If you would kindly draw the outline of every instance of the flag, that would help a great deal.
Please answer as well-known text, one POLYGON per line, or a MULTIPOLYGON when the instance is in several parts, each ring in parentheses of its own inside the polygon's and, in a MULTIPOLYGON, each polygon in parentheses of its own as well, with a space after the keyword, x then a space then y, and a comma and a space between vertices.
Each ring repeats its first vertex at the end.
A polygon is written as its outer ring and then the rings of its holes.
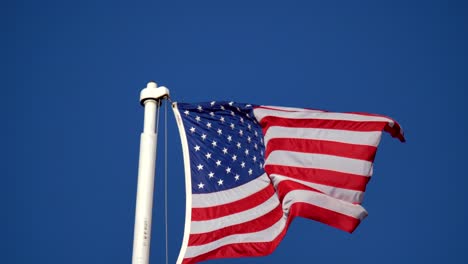
POLYGON ((184 236, 178 262, 188 264, 210 259, 268 255, 276 248, 284 236, 292 219, 299 216, 318 221, 351 233, 368 214, 361 204, 366 186, 372 174, 374 158, 383 130, 404 142, 403 132, 398 123, 385 116, 362 113, 336 113, 309 109, 285 107, 263 106, 230 102, 213 102, 197 104, 174 103, 173 107, 178 125, 183 148, 186 183, 186 216, 184 236))

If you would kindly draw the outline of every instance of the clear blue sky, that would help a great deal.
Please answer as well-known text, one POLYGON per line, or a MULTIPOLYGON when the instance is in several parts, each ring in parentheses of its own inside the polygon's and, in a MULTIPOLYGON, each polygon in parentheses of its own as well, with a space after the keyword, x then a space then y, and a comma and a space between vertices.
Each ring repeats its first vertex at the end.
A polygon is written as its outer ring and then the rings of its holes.
MULTIPOLYGON (((468 60, 468 7, 465 1, 96 1, 79 1, 10 1, 2 3, 0 19, 2 31, 1 83, 2 145, 0 197, 2 201, 0 263, 130 263, 131 258, 139 144, 139 135, 142 131, 143 109, 138 102, 140 90, 152 79, 169 88, 174 101, 195 102, 213 100, 231 100, 249 103, 317 108, 335 111, 361 111, 388 115, 398 120, 405 130, 408 143, 402 144, 385 134, 377 154, 373 180, 369 183, 364 204, 370 215, 352 235, 313 221, 296 218, 282 243, 271 256, 260 258, 217 260, 209 263, 445 263, 467 263, 468 182, 466 173, 468 60)), ((169 111, 169 263, 175 262, 182 239, 185 203, 181 148, 173 114, 169 111)), ((156 183, 151 263, 164 263, 163 178, 159 173, 156 183)), ((157 172, 163 172, 163 137, 161 132, 157 172)))

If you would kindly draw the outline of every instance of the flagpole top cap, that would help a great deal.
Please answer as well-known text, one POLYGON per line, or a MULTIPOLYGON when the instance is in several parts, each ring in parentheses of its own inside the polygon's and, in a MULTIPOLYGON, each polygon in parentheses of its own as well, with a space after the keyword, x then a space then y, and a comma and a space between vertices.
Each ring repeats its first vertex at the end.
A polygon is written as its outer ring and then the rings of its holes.
POLYGON ((157 83, 154 81, 152 80, 147 83, 147 87, 145 88, 157 88, 157 83))
POLYGON ((142 89, 141 93, 140 94, 140 103, 143 107, 145 102, 145 101, 150 100, 158 101, 165 98, 168 98, 170 93, 169 94, 169 89, 163 86, 158 87, 156 82, 152 81, 149 81, 146 88, 142 89))

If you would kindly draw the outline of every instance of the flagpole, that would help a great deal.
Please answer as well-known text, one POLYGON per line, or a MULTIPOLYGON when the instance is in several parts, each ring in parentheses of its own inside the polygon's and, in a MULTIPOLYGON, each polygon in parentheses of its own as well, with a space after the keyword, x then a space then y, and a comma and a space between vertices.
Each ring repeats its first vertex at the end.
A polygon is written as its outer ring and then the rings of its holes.
POLYGON ((155 167, 157 144, 157 120, 159 117, 159 108, 161 104, 161 100, 169 97, 169 90, 165 87, 157 87, 156 82, 150 81, 140 94, 140 103, 145 108, 144 117, 144 128, 140 138, 140 149, 137 192, 135 215, 134 235, 133 248, 132 264, 149 264, 149 258, 151 235, 152 211, 153 203, 154 181, 155 167))

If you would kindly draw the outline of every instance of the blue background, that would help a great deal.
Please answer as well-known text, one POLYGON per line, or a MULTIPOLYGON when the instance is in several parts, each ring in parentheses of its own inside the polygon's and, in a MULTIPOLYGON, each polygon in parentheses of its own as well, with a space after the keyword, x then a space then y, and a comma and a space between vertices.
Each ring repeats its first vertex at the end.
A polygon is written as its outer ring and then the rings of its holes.
MULTIPOLYGON (((143 109, 139 104, 139 91, 152 79, 170 88, 173 101, 194 102, 216 100, 231 100, 249 103, 317 108, 335 111, 361 111, 388 115, 398 120, 405 130, 408 143, 402 144, 385 134, 377 154, 373 180, 369 183, 364 204, 370 215, 352 235, 313 221, 296 219, 282 243, 271 256, 260 258, 217 260, 210 263, 427 263, 467 263, 467 183, 466 165, 467 131, 468 7, 465 1, 96 1, 17 1, 2 2, 0 18, 2 31, 1 52, 1 192, 1 263, 130 263, 131 259, 139 145, 139 135, 142 131, 143 109)), ((175 263, 182 238, 185 206, 184 176, 180 142, 173 115, 168 112, 169 262, 175 263)), ((163 133, 160 129, 151 257, 152 263, 164 262, 163 170, 163 133)))

